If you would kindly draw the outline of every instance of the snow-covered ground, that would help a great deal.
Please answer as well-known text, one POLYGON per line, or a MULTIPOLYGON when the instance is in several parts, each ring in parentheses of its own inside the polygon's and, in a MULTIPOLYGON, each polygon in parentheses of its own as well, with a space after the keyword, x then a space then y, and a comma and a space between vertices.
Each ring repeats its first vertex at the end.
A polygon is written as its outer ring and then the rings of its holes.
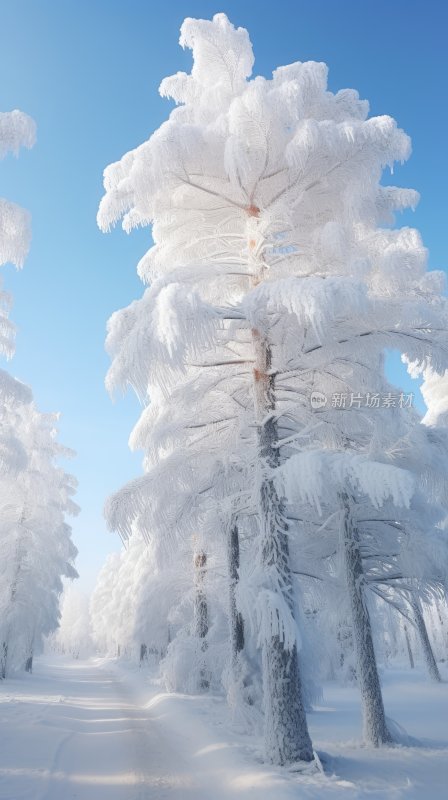
POLYGON ((418 742, 417 746, 388 748, 377 751, 359 746, 360 716, 356 689, 327 685, 323 703, 310 717, 310 727, 316 748, 324 755, 327 775, 299 776, 263 765, 254 738, 234 734, 223 699, 160 693, 145 671, 126 670, 105 659, 77 661, 51 656, 36 661, 35 672, 0 684, 1 723, 0 772, 0 799, 5 800, 190 800, 220 800, 237 797, 260 800, 287 800, 305 798, 417 798, 427 800, 446 800, 448 781, 448 684, 430 685, 421 673, 389 671, 384 674, 386 713, 402 725, 418 742))

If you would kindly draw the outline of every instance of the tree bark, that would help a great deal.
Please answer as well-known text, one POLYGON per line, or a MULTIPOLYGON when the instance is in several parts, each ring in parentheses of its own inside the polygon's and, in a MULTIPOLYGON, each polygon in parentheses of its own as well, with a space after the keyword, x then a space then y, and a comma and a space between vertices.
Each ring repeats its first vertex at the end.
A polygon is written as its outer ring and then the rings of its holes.
POLYGON ((228 552, 229 593, 230 640, 231 642, 232 667, 234 672, 234 678, 237 677, 236 673, 238 669, 238 659, 239 653, 244 649, 244 625, 242 616, 237 607, 236 598, 236 589, 239 579, 240 556, 238 524, 235 522, 231 525, 228 542, 228 552))
POLYGON ((441 678, 429 638, 419 600, 415 597, 411 602, 411 603, 417 630, 423 653, 425 662, 427 667, 430 678, 435 682, 441 682, 441 678))
MULTIPOLYGON (((438 601, 436 601, 436 605, 441 631, 442 644, 444 652, 447 653, 448 641, 446 632, 445 627, 445 620, 440 608, 438 601)), ((444 602, 445 608, 448 601, 448 597, 445 591, 444 602)))
MULTIPOLYGON (((10 591, 10 602, 11 606, 15 605, 23 559, 25 554, 22 539, 19 538, 16 545, 16 560, 14 574, 11 584, 10 591)), ((5 679, 8 673, 8 659, 9 643, 11 632, 11 627, 6 635, 6 639, 2 642, 0 661, 0 673, 2 678, 5 679)), ((23 526, 26 518, 26 504, 24 503, 18 523, 19 527, 23 526)))
MULTIPOLYGON (((277 426, 273 413, 275 406, 275 398, 271 368, 271 350, 266 340, 254 329, 253 336, 255 355, 254 386, 256 417, 258 428, 259 462, 260 548, 263 573, 268 577, 271 591, 279 592, 293 617, 293 585, 289 559, 288 527, 286 522, 284 504, 277 492, 272 472, 279 465, 277 426)), ((308 730, 302 694, 302 683, 296 643, 288 649, 280 635, 265 630, 262 648, 263 680, 265 713, 265 748, 267 761, 280 765, 302 761, 311 762, 314 758, 312 745, 308 730)))
MULTIPOLYGON (((290 612, 294 617, 293 584, 289 559, 288 529, 283 501, 278 495, 272 473, 279 464, 277 425, 274 415, 275 407, 274 379, 271 372, 272 353, 268 336, 253 328, 252 337, 255 361, 253 375, 254 407, 258 439, 258 480, 257 491, 259 504, 260 542, 259 549, 262 571, 266 577, 269 591, 280 595, 290 612)), ((265 753, 267 761, 280 766, 300 761, 310 762, 315 759, 308 729, 302 693, 302 683, 297 645, 288 648, 280 635, 264 630, 262 642, 262 660, 265 721, 264 725, 265 753)), ((246 210, 248 218, 247 225, 248 266, 252 287, 264 280, 266 270, 263 252, 264 238, 259 227, 260 208, 251 203, 246 210)))
POLYGON ((6 679, 7 675, 7 668, 8 646, 8 642, 4 641, 2 644, 1 649, 0 670, 0 674, 2 679, 6 679))
POLYGON ((406 639, 407 650, 411 669, 414 669, 415 663, 414 665, 414 660, 411 647, 409 635, 408 630, 406 625, 404 625, 405 641, 406 639))
POLYGON ((343 507, 343 522, 341 527, 342 549, 344 560, 346 580, 351 610, 357 666, 357 679, 361 695, 363 722, 363 732, 366 743, 375 747, 393 742, 392 737, 387 728, 381 689, 374 649, 370 618, 363 591, 363 570, 359 544, 359 533, 352 518, 349 496, 345 493, 341 496, 343 507))
MULTIPOLYGON (((205 653, 207 649, 207 642, 206 638, 209 630, 207 601, 204 586, 206 571, 207 556, 205 552, 199 551, 194 555, 195 577, 195 588, 194 611, 195 632, 200 641, 200 647, 201 653, 205 653)), ((200 664, 199 679, 199 689, 203 691, 208 690, 210 685, 210 679, 204 663, 200 664)))

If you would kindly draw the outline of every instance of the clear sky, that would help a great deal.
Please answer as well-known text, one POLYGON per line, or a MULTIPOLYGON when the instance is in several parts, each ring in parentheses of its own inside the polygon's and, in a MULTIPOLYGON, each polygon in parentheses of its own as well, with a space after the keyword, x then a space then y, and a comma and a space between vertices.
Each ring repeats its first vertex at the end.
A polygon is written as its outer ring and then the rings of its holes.
MULTIPOLYGON (((39 129, 36 147, 0 163, 0 194, 30 209, 33 220, 32 248, 23 272, 16 274, 11 266, 4 270, 4 284, 15 295, 11 319, 19 326, 16 355, 10 365, 0 364, 32 387, 40 410, 62 412, 60 439, 79 453, 70 467, 80 481, 78 500, 83 512, 74 522, 75 541, 80 550, 78 565, 85 586, 90 586, 107 553, 119 546, 118 538, 106 531, 101 511, 107 495, 140 472, 141 455, 129 454, 126 441, 140 411, 133 395, 111 401, 102 385, 109 361, 104 351, 105 324, 111 313, 141 295, 142 289, 134 268, 151 241, 149 230, 125 234, 119 229, 106 236, 97 231, 95 216, 102 193, 102 168, 147 138, 169 113, 170 104, 158 96, 157 87, 164 76, 189 67, 192 58, 178 46, 179 27, 185 16, 208 18, 224 10, 234 24, 248 27, 256 55, 255 73, 269 75, 275 67, 298 60, 323 60, 330 66, 329 89, 352 87, 370 101, 372 114, 391 114, 412 137, 414 150, 411 160, 386 181, 418 189, 423 198, 415 214, 407 211, 401 222, 419 227, 430 253, 431 268, 444 268, 448 263, 446 238, 447 202, 447 100, 448 54, 446 44, 448 5, 439 0, 212 0, 0 0, 0 110, 19 108, 33 116, 39 129)), ((409 392, 410 383, 395 356, 388 365, 389 373, 409 392)))

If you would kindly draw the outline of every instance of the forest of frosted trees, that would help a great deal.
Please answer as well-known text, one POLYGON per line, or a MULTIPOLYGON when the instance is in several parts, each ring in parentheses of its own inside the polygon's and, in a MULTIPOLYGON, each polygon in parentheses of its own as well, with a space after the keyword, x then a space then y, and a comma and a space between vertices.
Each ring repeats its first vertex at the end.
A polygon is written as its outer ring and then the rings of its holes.
POLYGON ((380 183, 385 169, 410 157, 410 140, 390 116, 370 117, 368 104, 353 90, 327 91, 327 65, 311 61, 277 68, 270 79, 251 77, 254 58, 246 29, 234 28, 223 13, 209 21, 185 19, 179 44, 193 51, 193 70, 163 79, 159 92, 176 103, 166 122, 144 143, 107 168, 97 223, 106 232, 120 220, 125 231, 150 225, 154 243, 138 264, 138 274, 146 287, 142 297, 110 318, 106 345, 112 361, 106 383, 109 390, 133 388, 143 408, 129 441, 132 449, 144 451, 144 474, 114 494, 105 505, 108 524, 127 543, 124 551, 107 559, 91 602, 94 637, 103 651, 158 663, 167 689, 191 692, 225 689, 234 713, 249 726, 263 726, 266 760, 281 765, 315 758, 305 713, 319 696, 321 679, 356 682, 361 698, 365 742, 376 747, 397 740, 400 731, 386 717, 377 665, 395 657, 424 658, 430 679, 440 681, 437 659, 446 658, 447 499, 444 373, 448 366, 447 309, 442 272, 427 272, 427 254, 417 229, 394 227, 396 213, 418 204, 417 192, 380 183), (384 369, 385 350, 400 351, 414 376, 422 375, 429 411, 423 425, 409 397, 387 382, 384 369))
MULTIPOLYGON (((130 437, 130 448, 143 453, 143 473, 107 499, 105 513, 109 528, 120 535, 124 549, 107 557, 90 602, 91 635, 98 652, 154 667, 168 691, 225 693, 235 721, 247 731, 263 731, 265 760, 275 765, 312 764, 316 758, 306 719, 326 680, 355 685, 361 700, 364 742, 373 747, 405 742, 402 728, 386 716, 379 669, 394 661, 425 663, 429 681, 440 681, 439 663, 448 659, 447 599, 448 312, 443 272, 428 271, 426 250, 416 229, 396 226, 396 214, 419 203, 417 191, 382 184, 384 171, 411 156, 410 139, 389 116, 369 117, 369 105, 354 90, 328 91, 326 64, 301 61, 276 69, 271 78, 251 77, 254 60, 248 33, 219 13, 210 20, 185 19, 179 43, 193 52, 193 69, 163 79, 159 93, 175 103, 169 117, 148 140, 106 168, 97 224, 105 233, 120 221, 124 230, 149 227, 153 243, 136 268, 145 288, 141 297, 109 318, 106 346, 112 362, 105 382, 109 391, 134 389, 142 410, 130 437), (384 361, 389 350, 399 351, 413 377, 420 378, 428 412, 422 421, 411 398, 386 379, 384 361)), ((0 675, 30 667, 45 638, 76 658, 91 646, 86 600, 65 597, 61 634, 57 634, 62 577, 76 578, 68 515, 76 513, 74 480, 55 461, 70 454, 56 440, 57 416, 38 412, 27 387, 0 371, 1 462, 0 675)), ((0 263, 22 264, 29 245, 28 214, 0 199, 0 263)), ((34 144, 34 123, 19 111, 0 115, 0 155, 34 144)), ((14 330, 8 318, 8 298, 2 295, 1 351, 12 356, 14 330)))

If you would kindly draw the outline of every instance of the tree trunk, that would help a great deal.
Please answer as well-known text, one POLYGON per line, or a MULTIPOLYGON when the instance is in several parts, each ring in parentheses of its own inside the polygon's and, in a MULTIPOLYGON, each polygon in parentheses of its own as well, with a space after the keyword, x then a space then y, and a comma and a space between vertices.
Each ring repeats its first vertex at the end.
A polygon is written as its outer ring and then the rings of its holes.
POLYGON ((140 646, 140 666, 147 658, 147 645, 143 643, 140 646))
MULTIPOLYGON (((207 636, 209 627, 208 620, 208 612, 207 601, 204 586, 206 571, 207 556, 205 552, 200 551, 194 555, 195 577, 195 588, 194 611, 195 632, 201 643, 200 646, 201 653, 205 653, 207 649, 207 636)), ((200 666, 199 677, 199 689, 203 691, 209 689, 210 683, 210 679, 205 665, 203 662, 200 666)))
POLYGON ((407 650, 411 669, 414 669, 414 661, 411 647, 409 635, 408 630, 406 625, 404 625, 405 641, 406 639, 407 650))
MULTIPOLYGON (((448 641, 445 628, 445 622, 444 617, 441 612, 439 603, 436 600, 436 606, 440 625, 442 644, 442 648, 445 655, 447 653, 448 641)), ((444 602, 445 609, 448 599, 448 597, 445 591, 444 602)))
POLYGON ((228 543, 228 549, 229 595, 230 638, 231 644, 232 665, 235 679, 238 668, 238 659, 239 653, 244 649, 244 625, 242 616, 237 607, 236 600, 236 589, 239 579, 240 554, 238 526, 236 522, 231 525, 228 543))
POLYGON ((7 675, 7 666, 8 646, 8 642, 4 641, 1 646, 0 661, 0 675, 2 679, 6 679, 7 675))
POLYGON ((25 671, 29 672, 27 673, 32 673, 33 661, 33 654, 31 653, 26 660, 25 665, 25 671))
MULTIPOLYGON (((24 554, 25 556, 24 542, 19 538, 16 544, 16 560, 14 574, 11 584, 10 591, 10 603, 12 607, 15 604, 24 554)), ((11 627, 6 636, 6 640, 2 642, 0 657, 0 674, 2 679, 6 678, 8 671, 8 659, 9 641, 11 634, 11 627)), ((24 503, 18 523, 19 527, 23 526, 26 518, 26 504, 24 503)))
POLYGON ((441 682, 441 678, 431 645, 419 600, 415 598, 411 602, 411 606, 414 614, 415 622, 428 672, 431 679, 436 682, 441 682))
MULTIPOLYGON (((288 528, 285 517, 284 503, 278 495, 272 473, 279 464, 279 452, 275 446, 277 441, 277 424, 272 413, 275 408, 275 399, 271 369, 271 350, 266 340, 254 329, 253 336, 255 351, 254 386, 256 418, 258 424, 259 468, 260 549, 262 570, 269 584, 268 591, 281 595, 291 615, 294 616, 293 597, 293 585, 289 559, 288 528)), ((302 694, 302 685, 297 646, 287 647, 281 635, 271 631, 267 628, 263 632, 262 655, 265 716, 265 748, 267 761, 280 765, 303 761, 310 762, 315 758, 308 730, 302 694)))
MULTIPOLYGON (((278 495, 272 473, 279 464, 277 425, 274 415, 275 407, 274 380, 271 371, 272 354, 268 337, 254 328, 252 334, 255 361, 253 374, 254 408, 258 435, 257 484, 260 530, 260 561, 268 592, 278 596, 294 617, 293 584, 289 560, 288 527, 286 522, 283 502, 278 495)), ((302 684, 297 645, 287 646, 281 635, 275 633, 267 627, 262 632, 262 659, 265 720, 265 754, 268 761, 274 764, 282 765, 302 761, 310 762, 314 760, 313 748, 309 734, 302 694, 302 684)), ((259 226, 259 208, 251 203, 246 210, 248 218, 247 223, 248 270, 251 277, 251 283, 254 287, 265 278, 266 268, 263 253, 264 238, 259 226)))
POLYGON ((341 533, 346 578, 351 610, 357 666, 357 679, 361 695, 364 737, 366 742, 375 747, 392 742, 392 738, 387 728, 381 689, 373 643, 370 618, 363 591, 363 570, 359 544, 359 533, 352 519, 349 496, 344 493, 342 497, 344 512, 341 533))
POLYGON ((339 650, 339 669, 343 682, 348 682, 353 685, 356 681, 356 671, 354 665, 353 626, 344 622, 339 622, 338 627, 337 639, 339 650))

